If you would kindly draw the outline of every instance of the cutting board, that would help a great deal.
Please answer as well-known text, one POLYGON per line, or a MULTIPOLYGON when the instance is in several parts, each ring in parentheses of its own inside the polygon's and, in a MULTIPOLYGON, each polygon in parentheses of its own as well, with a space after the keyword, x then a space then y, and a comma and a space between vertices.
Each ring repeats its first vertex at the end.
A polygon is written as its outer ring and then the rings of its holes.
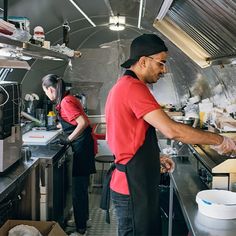
POLYGON ((23 145, 46 145, 61 133, 63 131, 59 130, 48 131, 42 130, 33 130, 26 133, 22 136, 23 141, 23 145))

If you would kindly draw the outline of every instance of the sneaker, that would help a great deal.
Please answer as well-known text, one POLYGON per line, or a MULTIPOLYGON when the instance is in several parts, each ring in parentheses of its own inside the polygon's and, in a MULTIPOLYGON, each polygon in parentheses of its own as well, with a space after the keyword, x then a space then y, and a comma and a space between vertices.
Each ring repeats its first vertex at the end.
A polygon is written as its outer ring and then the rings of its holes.
POLYGON ((86 236, 87 234, 86 229, 80 229, 76 232, 74 232, 69 235, 72 236, 83 236, 81 235, 86 236))
POLYGON ((71 219, 67 221, 67 226, 72 227, 76 227, 74 219, 71 219))
POLYGON ((87 228, 91 228, 92 226, 92 220, 90 219, 88 219, 86 224, 87 228))

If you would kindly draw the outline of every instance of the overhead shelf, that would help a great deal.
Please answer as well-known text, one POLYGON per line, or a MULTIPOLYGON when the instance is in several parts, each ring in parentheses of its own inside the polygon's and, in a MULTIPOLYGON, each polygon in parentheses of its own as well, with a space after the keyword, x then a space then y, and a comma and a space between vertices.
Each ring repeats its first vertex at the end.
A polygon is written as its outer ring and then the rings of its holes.
POLYGON ((69 59, 70 58, 66 55, 62 53, 54 51, 32 44, 28 42, 23 42, 6 37, 2 35, 0 35, 0 43, 6 45, 17 47, 21 49, 21 53, 24 55, 29 56, 35 59, 48 60, 63 60, 68 61, 69 59))

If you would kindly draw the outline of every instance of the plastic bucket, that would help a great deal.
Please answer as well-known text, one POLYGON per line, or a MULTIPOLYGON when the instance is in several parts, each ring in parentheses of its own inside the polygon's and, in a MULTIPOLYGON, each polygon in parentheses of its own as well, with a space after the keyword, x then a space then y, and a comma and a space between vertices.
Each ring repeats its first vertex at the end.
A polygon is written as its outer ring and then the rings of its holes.
POLYGON ((220 219, 235 219, 236 217, 236 193, 230 191, 222 190, 206 190, 199 192, 196 197, 196 201, 198 204, 198 208, 201 213, 209 217, 220 219))

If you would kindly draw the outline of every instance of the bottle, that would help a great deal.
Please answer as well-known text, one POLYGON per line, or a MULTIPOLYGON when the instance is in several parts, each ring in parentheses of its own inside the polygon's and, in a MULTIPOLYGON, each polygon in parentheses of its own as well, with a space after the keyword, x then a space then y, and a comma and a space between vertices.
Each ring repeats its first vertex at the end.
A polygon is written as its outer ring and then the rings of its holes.
POLYGON ((47 124, 48 126, 52 126, 56 125, 56 113, 55 115, 54 111, 49 111, 48 115, 47 116, 47 124))

